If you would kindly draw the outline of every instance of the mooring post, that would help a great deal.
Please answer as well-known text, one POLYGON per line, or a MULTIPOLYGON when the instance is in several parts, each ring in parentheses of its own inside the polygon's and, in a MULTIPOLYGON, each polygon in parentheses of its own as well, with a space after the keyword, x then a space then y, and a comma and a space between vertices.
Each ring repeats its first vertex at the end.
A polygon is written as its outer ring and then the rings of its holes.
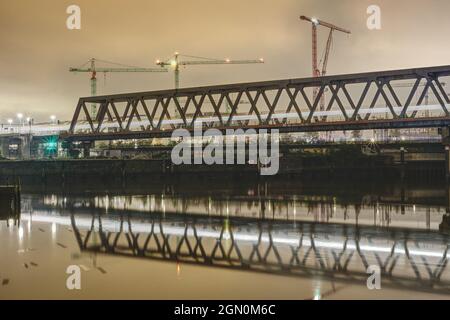
MULTIPOLYGON (((447 201, 447 206, 446 211, 442 218, 442 221, 439 226, 439 230, 442 232, 449 233, 450 231, 450 186, 447 182, 446 195, 447 201)), ((446 147, 446 158, 448 155, 447 149, 450 149, 450 147, 446 147)), ((446 159, 446 166, 448 163, 448 159, 446 159)), ((447 165, 446 169, 448 173, 448 166, 447 165)))
POLYGON ((445 173, 446 181, 448 182, 450 178, 450 131, 448 127, 443 127, 445 128, 440 128, 439 130, 440 136, 441 134, 442 143, 445 147, 445 173))
POLYGON ((401 171, 401 180, 403 181, 405 177, 405 149, 406 148, 402 147, 400 149, 400 155, 401 171))
POLYGON ((450 146, 446 145, 448 146, 445 146, 445 169, 446 181, 449 182, 450 176, 450 146))
POLYGON ((446 190, 446 205, 447 205, 446 209, 446 213, 449 214, 450 214, 450 184, 447 183, 446 190))

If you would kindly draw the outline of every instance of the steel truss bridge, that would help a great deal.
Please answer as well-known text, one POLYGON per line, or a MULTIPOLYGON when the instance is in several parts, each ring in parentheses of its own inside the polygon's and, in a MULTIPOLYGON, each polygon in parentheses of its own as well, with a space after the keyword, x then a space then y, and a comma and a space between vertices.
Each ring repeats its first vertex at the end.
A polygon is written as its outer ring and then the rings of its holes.
POLYGON ((67 134, 63 135, 68 141, 81 141, 170 137, 175 128, 184 128, 193 132, 196 125, 204 129, 213 128, 223 131, 227 129, 279 129, 280 133, 402 128, 446 127, 450 125, 450 99, 444 88, 444 81, 450 77, 450 66, 434 67, 310 78, 247 83, 147 92, 80 98, 67 134), (86 104, 99 104, 98 113, 94 119, 86 104), (321 111, 320 102, 323 96, 327 98, 325 108, 321 111), (318 94, 313 98, 315 90, 318 94))
POLYGON ((216 219, 186 216, 169 218, 154 214, 132 218, 128 215, 105 216, 97 214, 79 215, 72 214, 69 219, 81 251, 88 252, 124 256, 245 271, 297 277, 321 276, 332 281, 365 285, 368 276, 366 272, 369 266, 375 265, 380 268, 382 276, 382 285, 422 291, 443 292, 450 292, 450 273, 447 266, 450 255, 448 251, 450 242, 448 236, 441 234, 402 229, 383 229, 368 227, 341 225, 330 225, 300 222, 294 225, 273 221, 238 219, 216 219))

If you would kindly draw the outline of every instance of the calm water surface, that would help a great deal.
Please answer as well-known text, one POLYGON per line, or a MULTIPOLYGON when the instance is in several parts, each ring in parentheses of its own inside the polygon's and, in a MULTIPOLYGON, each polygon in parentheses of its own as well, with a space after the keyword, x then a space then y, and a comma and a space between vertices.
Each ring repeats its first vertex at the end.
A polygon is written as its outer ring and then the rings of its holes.
POLYGON ((450 272, 447 266, 449 238, 439 227, 448 209, 448 187, 433 184, 399 185, 369 185, 361 183, 353 185, 308 184, 297 182, 279 181, 224 184, 207 182, 146 185, 132 188, 110 186, 106 192, 104 187, 82 186, 69 190, 50 185, 43 190, 23 190, 21 216, 17 219, 4 213, 0 222, 0 298, 74 298, 213 299, 305 299, 450 298, 450 272), (78 265, 82 271, 82 288, 76 292, 66 289, 66 268, 71 265, 78 265), (367 266, 379 266, 382 273, 382 290, 367 290, 367 266))

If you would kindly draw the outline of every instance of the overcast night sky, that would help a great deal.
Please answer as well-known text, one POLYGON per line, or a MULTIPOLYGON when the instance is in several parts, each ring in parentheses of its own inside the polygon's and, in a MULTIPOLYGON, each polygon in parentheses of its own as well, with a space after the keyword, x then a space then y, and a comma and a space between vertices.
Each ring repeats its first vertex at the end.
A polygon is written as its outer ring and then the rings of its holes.
MULTIPOLYGON (((332 54, 329 64, 329 74, 349 73, 379 70, 450 64, 449 19, 450 1, 446 0, 267 0, 172 0, 71 0, 0 0, 0 123, 20 112, 39 120, 46 120, 50 114, 56 114, 60 120, 70 118, 79 96, 90 96, 89 74, 75 74, 68 73, 69 66, 78 67, 92 57, 140 67, 153 67, 157 58, 166 59, 175 51, 185 54, 215 58, 248 59, 264 58, 266 63, 262 65, 224 66, 192 66, 181 70, 181 83, 183 87, 204 85, 304 77, 311 76, 311 29, 309 24, 299 20, 300 15, 314 16, 351 30, 353 35, 335 34, 332 54), (366 25, 366 8, 372 4, 380 5, 382 12, 382 30, 370 31, 366 25), (73 3, 81 7, 81 30, 67 30, 66 25, 66 8, 73 3)), ((108 74, 105 82, 102 74, 98 75, 98 93, 103 94, 173 88, 173 74, 156 73, 140 74, 108 74)), ((323 28, 319 35, 319 55, 322 51, 328 34, 323 28)))

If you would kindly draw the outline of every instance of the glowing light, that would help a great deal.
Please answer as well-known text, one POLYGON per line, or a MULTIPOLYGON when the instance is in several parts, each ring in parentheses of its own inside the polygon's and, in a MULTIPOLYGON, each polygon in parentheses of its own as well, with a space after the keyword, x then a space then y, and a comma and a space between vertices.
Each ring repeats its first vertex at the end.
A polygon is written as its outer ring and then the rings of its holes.
POLYGON ((23 118, 23 114, 22 113, 18 113, 17 116, 17 118, 21 120, 23 118))
POLYGON ((315 280, 314 283, 314 291, 313 300, 320 300, 322 299, 321 290, 321 282, 317 280, 315 280))
POLYGON ((226 63, 230 63, 232 61, 228 58, 226 58, 225 61, 226 63))
POLYGON ((9 119, 7 120, 10 125, 14 122, 13 121, 12 119, 9 119))
POLYGON ((52 235, 55 235, 57 230, 57 227, 55 222, 53 222, 51 228, 52 235))
POLYGON ((23 226, 19 227, 18 232, 19 239, 21 240, 23 239, 24 231, 23 227, 21 227, 23 226))
POLYGON ((314 16, 311 20, 311 21, 314 25, 318 25, 319 24, 319 20, 315 17, 314 16))
POLYGON ((177 62, 174 60, 173 59, 170 63, 170 64, 172 67, 176 67, 177 66, 177 62))
POLYGON ((56 136, 49 136, 51 137, 46 137, 43 142, 43 144, 46 153, 55 153, 58 149, 58 137, 56 136))
POLYGON ((264 58, 260 58, 259 60, 260 62, 264 62, 264 58))

